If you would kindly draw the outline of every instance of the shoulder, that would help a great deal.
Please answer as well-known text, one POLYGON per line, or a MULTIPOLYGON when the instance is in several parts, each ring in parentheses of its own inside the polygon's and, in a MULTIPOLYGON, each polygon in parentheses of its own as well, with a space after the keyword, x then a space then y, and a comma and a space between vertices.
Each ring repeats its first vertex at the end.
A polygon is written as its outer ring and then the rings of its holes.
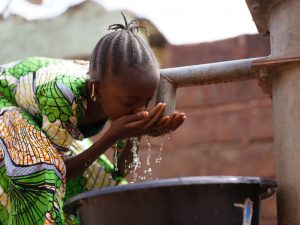
POLYGON ((53 71, 54 72, 77 75, 80 74, 86 74, 88 71, 89 65, 88 61, 79 60, 75 60, 55 58, 36 56, 32 57, 28 57, 17 61, 4 64, 0 66, 6 75, 13 75, 19 77, 23 76, 31 72, 36 72, 42 69, 43 70, 49 72, 53 71))
POLYGON ((55 61, 54 59, 43 57, 27 57, 29 58, 24 58, 24 59, 9 63, 5 64, 1 66, 3 69, 5 74, 7 75, 11 75, 19 78, 31 72, 35 72, 40 69, 47 66, 55 61))

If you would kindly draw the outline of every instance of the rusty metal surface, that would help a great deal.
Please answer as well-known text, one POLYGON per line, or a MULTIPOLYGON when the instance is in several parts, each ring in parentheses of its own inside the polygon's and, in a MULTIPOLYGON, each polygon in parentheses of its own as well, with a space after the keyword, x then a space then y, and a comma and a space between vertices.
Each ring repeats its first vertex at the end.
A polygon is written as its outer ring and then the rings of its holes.
POLYGON ((267 67, 273 69, 278 69, 291 64, 294 63, 300 62, 300 56, 296 56, 298 57, 278 57, 274 58, 270 57, 267 57, 253 61, 252 66, 253 70, 254 69, 262 67, 267 67))
POLYGON ((300 63, 300 57, 287 57, 285 58, 281 57, 271 58, 273 57, 269 57, 267 58, 254 61, 252 65, 252 69, 257 76, 259 86, 262 88, 263 92, 270 95, 271 98, 272 94, 272 85, 273 77, 277 75, 279 72, 292 66, 296 63, 300 63))

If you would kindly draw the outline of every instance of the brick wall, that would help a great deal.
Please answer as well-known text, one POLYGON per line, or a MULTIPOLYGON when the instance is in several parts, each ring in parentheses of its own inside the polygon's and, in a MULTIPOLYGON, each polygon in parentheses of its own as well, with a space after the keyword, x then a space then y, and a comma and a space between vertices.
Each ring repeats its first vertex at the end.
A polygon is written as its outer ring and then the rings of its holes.
MULTIPOLYGON (((163 153, 163 159, 159 165, 154 162, 161 145, 161 138, 152 139, 152 151, 151 166, 153 173, 148 179, 194 176, 212 176, 216 175, 243 176, 257 176, 274 179, 274 171, 272 115, 272 103, 269 97, 263 93, 255 80, 230 83, 182 88, 177 91, 177 110, 185 112, 187 116, 186 122, 177 130, 171 134, 170 139, 164 136, 163 153)), ((165 68, 248 58, 268 55, 270 50, 268 37, 257 35, 245 35, 220 41, 199 44, 175 46, 169 45, 165 47, 161 58, 161 66, 165 68)), ((261 225, 276 225, 276 200, 274 196, 262 202, 261 225)), ((146 165, 147 150, 145 138, 140 153, 143 167, 137 172, 142 176, 146 165)))
MULTIPOLYGON (((272 104, 271 100, 267 95, 263 94, 256 81, 243 81, 239 82, 182 88, 177 91, 177 109, 186 113, 187 119, 183 126, 172 134, 169 141, 164 137, 163 159, 159 166, 152 161, 153 178, 163 178, 187 176, 206 176, 223 175, 246 176, 257 176, 274 179, 274 174, 272 104)), ((174 67, 256 57, 268 55, 270 51, 269 38, 258 35, 246 35, 221 41, 181 46, 166 46, 165 58, 161 63, 162 67, 174 67)), ((276 200, 274 196, 262 202, 262 225, 276 225, 276 200)), ((153 157, 157 156, 161 140, 157 137, 152 144, 153 157)), ((141 151, 142 158, 146 158, 147 151, 141 151)))

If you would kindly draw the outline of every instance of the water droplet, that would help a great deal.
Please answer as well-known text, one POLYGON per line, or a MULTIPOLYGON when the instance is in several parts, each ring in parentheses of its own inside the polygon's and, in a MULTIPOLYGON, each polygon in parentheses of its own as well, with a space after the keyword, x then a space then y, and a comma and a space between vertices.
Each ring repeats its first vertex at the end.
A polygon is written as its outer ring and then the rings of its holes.
POLYGON ((167 140, 171 140, 170 139, 172 132, 170 131, 167 135, 167 140))
POLYGON ((139 176, 139 179, 142 180, 146 180, 146 177, 144 176, 139 176))
POLYGON ((117 148, 118 148, 116 143, 113 147, 114 151, 114 156, 113 154, 114 160, 114 170, 117 171, 118 171, 118 152, 117 148))
POLYGON ((148 149, 147 156, 147 166, 150 166, 151 152, 151 145, 152 147, 151 141, 151 137, 149 136, 147 136, 147 151, 148 149))
MULTIPOLYGON (((139 141, 137 137, 133 137, 129 139, 132 142, 132 146, 131 151, 133 155, 133 159, 131 165, 130 163, 129 168, 133 169, 133 182, 136 182, 137 176, 138 178, 137 172, 137 168, 140 168, 141 164, 141 163, 138 156, 138 151, 139 141)), ((131 171, 130 173, 132 173, 131 171)))
POLYGON ((162 134, 161 139, 161 143, 158 155, 155 160, 156 163, 160 163, 162 159, 162 154, 164 143, 164 138, 162 134))
POLYGON ((144 170, 144 173, 150 175, 152 175, 152 169, 150 168, 148 168, 144 170))

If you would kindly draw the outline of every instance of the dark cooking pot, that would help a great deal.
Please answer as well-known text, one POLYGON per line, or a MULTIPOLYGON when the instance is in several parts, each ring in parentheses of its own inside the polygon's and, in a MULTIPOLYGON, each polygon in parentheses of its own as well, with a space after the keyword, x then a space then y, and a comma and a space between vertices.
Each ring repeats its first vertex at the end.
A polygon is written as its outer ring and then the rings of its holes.
POLYGON ((130 184, 122 186, 109 187, 98 189, 77 195, 66 202, 64 209, 69 212, 78 214, 82 225, 197 225, 259 225, 259 217, 260 203, 261 199, 267 198, 273 194, 277 185, 274 181, 264 179, 257 177, 210 176, 208 177, 189 177, 166 179, 130 184))

